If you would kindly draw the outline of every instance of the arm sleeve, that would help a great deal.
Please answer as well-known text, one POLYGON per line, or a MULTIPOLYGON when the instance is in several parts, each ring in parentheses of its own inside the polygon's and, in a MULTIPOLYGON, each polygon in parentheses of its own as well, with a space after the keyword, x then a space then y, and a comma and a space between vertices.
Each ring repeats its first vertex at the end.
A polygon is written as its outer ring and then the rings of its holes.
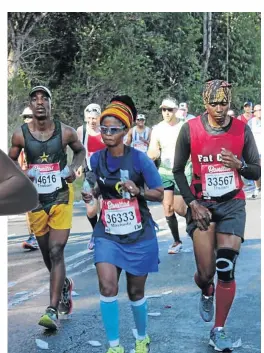
POLYGON ((142 152, 138 151, 138 156, 140 164, 140 170, 143 176, 144 180, 146 184, 149 189, 154 189, 158 187, 162 187, 162 181, 157 169, 154 163, 147 155, 142 152))
POLYGON ((97 176, 96 171, 99 159, 99 157, 100 151, 97 151, 99 152, 95 152, 94 155, 93 153, 90 159, 90 162, 91 168, 94 174, 97 176))
POLYGON ((175 149, 175 153, 173 170, 174 178, 180 190, 182 196, 187 204, 188 206, 195 198, 191 191, 186 177, 184 171, 185 171, 185 167, 190 155, 190 135, 189 126, 186 122, 182 127, 178 137, 175 149))
POLYGON ((242 156, 247 166, 243 172, 241 172, 241 175, 247 179, 253 180, 257 180, 260 178, 261 174, 260 159, 258 151, 254 137, 252 132, 249 126, 245 124, 245 138, 244 147, 242 152, 242 156))

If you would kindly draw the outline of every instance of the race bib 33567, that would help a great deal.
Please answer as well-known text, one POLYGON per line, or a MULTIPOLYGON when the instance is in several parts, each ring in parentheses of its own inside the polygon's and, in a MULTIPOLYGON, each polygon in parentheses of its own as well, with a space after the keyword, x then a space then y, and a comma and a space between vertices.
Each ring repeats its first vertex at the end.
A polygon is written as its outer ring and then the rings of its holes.
POLYGON ((223 164, 202 164, 201 166, 202 188, 204 196, 215 197, 220 197, 225 194, 233 191, 239 188, 239 179, 237 170, 225 167, 223 164))

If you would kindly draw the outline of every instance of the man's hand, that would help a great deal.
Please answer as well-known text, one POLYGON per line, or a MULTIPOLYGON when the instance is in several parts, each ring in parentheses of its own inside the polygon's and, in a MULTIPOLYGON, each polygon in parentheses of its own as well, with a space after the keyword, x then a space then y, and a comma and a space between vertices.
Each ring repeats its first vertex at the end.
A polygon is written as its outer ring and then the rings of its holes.
POLYGON ((210 211, 205 207, 201 205, 195 200, 190 203, 190 206, 193 220, 196 222, 197 226, 201 231, 207 231, 210 224, 211 216, 212 216, 210 211))
POLYGON ((73 183, 75 181, 76 177, 76 173, 77 171, 71 166, 69 166, 70 174, 67 178, 64 179, 68 182, 66 183, 73 183))
POLYGON ((94 195, 93 197, 93 189, 90 190, 92 191, 88 193, 83 191, 81 192, 82 198, 84 202, 89 204, 93 199, 94 195))
POLYGON ((139 137, 140 142, 141 141, 148 146, 149 144, 148 140, 144 139, 143 137, 139 137))
POLYGON ((221 149, 222 162, 224 166, 228 168, 235 169, 239 170, 242 166, 242 162, 236 157, 235 157, 233 153, 229 151, 224 148, 221 149))

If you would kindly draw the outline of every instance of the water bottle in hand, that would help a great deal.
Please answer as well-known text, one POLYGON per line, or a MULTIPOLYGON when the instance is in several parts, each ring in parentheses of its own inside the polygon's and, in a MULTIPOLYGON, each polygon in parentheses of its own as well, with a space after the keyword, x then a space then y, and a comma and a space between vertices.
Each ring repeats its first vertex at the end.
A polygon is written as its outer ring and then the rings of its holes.
MULTIPOLYGON (((124 170, 120 169, 120 178, 122 182, 127 182, 125 181, 129 180, 129 172, 128 170, 124 170)), ((123 189, 122 193, 122 197, 125 199, 130 199, 131 197, 130 193, 128 191, 124 191, 123 189)))
POLYGON ((65 179, 69 177, 71 174, 69 167, 66 165, 64 169, 60 171, 61 178, 65 179))
POLYGON ((40 170, 39 172, 38 168, 34 167, 30 169, 27 172, 28 177, 33 178, 34 178, 34 181, 38 181, 36 180, 38 179, 40 175, 40 170))
MULTIPOLYGON (((83 184, 83 192, 87 193, 91 193, 91 188, 89 182, 85 179, 84 183, 83 184)), ((94 199, 93 199, 87 204, 92 205, 94 204, 94 199)))

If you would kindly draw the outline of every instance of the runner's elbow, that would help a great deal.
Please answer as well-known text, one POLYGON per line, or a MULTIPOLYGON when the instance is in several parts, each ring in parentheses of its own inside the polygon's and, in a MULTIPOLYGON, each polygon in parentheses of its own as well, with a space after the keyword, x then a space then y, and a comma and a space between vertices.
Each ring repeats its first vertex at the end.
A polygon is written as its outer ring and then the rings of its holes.
POLYGON ((156 190, 159 191, 157 193, 157 197, 156 201, 158 202, 162 202, 164 198, 164 189, 160 190, 156 190))

